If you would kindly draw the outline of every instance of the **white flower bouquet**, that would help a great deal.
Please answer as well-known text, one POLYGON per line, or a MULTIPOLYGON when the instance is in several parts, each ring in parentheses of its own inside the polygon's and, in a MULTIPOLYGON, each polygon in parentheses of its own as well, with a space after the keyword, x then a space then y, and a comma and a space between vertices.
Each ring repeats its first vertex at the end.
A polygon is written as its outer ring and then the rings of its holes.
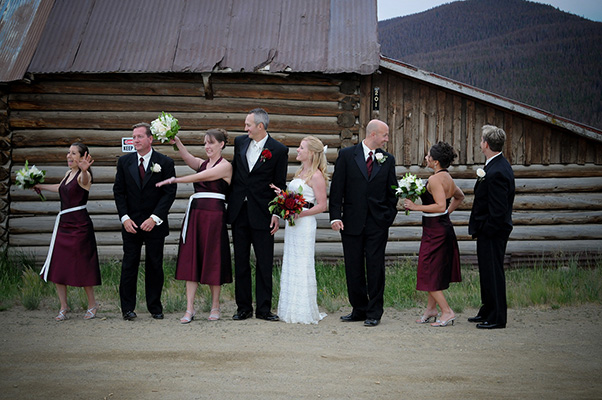
MULTIPOLYGON (((405 173, 407 174, 401 178, 398 183, 398 186, 391 186, 395 191, 396 196, 399 198, 407 198, 414 202, 418 199, 420 195, 426 191, 426 187, 424 184, 423 180, 418 178, 414 175, 409 173, 405 173)), ((406 209, 404 214, 409 215, 409 210, 406 209)))
MULTIPOLYGON (((168 142, 175 137, 179 130, 180 126, 177 119, 168 113, 163 112, 160 116, 151 122, 151 132, 154 138, 162 143, 168 142)), ((177 150, 177 146, 174 145, 174 149, 177 150)))
MULTIPOLYGON (((43 183, 45 179, 46 171, 44 170, 40 170, 34 165, 29 167, 27 159, 24 168, 20 169, 16 174, 15 182, 18 187, 22 189, 28 189, 33 188, 35 184, 43 183)), ((46 199, 39 189, 35 188, 34 189, 39 196, 42 201, 46 201, 46 199)))

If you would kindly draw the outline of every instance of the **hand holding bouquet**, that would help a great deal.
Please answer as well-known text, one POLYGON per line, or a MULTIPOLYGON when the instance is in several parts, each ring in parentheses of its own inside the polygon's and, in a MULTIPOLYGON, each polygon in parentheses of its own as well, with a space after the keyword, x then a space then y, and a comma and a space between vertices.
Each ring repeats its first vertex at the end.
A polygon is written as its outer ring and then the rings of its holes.
MULTIPOLYGON (((151 122, 151 132, 154 138, 162 143, 168 142, 174 139, 180 128, 178 120, 171 115, 164 112, 156 119, 151 122)), ((177 150, 177 146, 174 144, 174 150, 177 150)))
MULTIPOLYGON (((409 173, 405 173, 407 174, 399 180, 398 185, 400 186, 391 186, 395 191, 395 193, 398 198, 406 198, 414 202, 418 199, 420 195, 426 191, 426 187, 423 182, 423 180, 418 178, 414 175, 409 173)), ((409 210, 406 209, 404 214, 409 215, 409 210)))
POLYGON ((276 197, 269 203, 269 211, 273 214, 278 215, 284 219, 289 221, 289 226, 294 226, 295 215, 300 213, 306 202, 301 193, 303 188, 299 188, 299 192, 289 191, 280 191, 276 197))
POLYGON ((16 178, 15 182, 18 187, 22 189, 28 189, 33 188, 39 196, 42 201, 46 201, 45 197, 38 188, 34 187, 36 185, 44 182, 46 171, 44 170, 40 170, 34 165, 31 167, 29 167, 27 159, 24 168, 16 172, 16 178))

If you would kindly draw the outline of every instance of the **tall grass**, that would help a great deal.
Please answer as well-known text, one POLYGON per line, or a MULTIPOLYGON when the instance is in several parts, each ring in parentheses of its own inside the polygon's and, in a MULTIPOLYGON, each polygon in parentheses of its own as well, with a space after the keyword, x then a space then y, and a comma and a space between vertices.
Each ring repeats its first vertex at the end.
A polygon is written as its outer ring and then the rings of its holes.
MULTIPOLYGON (((587 303, 602 303, 602 260, 583 265, 573 260, 552 264, 542 261, 530 267, 506 270, 506 279, 508 304, 510 308, 541 306, 554 308, 587 303)), ((8 255, 4 252, 0 254, 0 312, 20 303, 29 310, 46 306, 56 308, 59 304, 53 284, 44 282, 39 276, 33 257, 25 255, 8 255)), ((385 307, 391 307, 400 310, 416 307, 425 307, 427 293, 416 291, 416 263, 408 258, 400 260, 386 269, 385 307)), ((316 266, 317 298, 320 307, 331 313, 348 306, 347 292, 344 265, 318 262, 316 266)), ((480 290, 478 270, 469 266, 462 266, 463 282, 453 284, 445 292, 447 300, 456 312, 461 312, 466 308, 478 308, 480 304, 480 290)), ((102 285, 95 288, 97 300, 105 311, 119 312, 119 295, 118 290, 122 264, 116 260, 101 264, 102 285)), ((186 310, 185 282, 175 280, 175 259, 166 259, 164 263, 165 283, 162 298, 165 313, 180 312, 186 310)), ((72 309, 86 309, 87 299, 82 288, 68 288, 68 302, 72 309)), ((200 285, 197 294, 197 304, 203 312, 209 312, 211 305, 210 289, 205 285, 200 285)), ((144 264, 141 264, 138 281, 138 309, 144 308, 144 264)), ((273 309, 277 307, 281 266, 276 262, 274 269, 273 309)), ((221 300, 234 301, 234 284, 222 285, 221 300)))

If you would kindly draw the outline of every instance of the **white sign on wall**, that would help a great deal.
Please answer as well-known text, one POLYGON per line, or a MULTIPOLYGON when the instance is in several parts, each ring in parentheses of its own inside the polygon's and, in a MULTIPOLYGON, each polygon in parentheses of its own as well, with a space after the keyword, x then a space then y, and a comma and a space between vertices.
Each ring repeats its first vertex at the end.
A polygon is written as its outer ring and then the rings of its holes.
POLYGON ((122 147, 122 152, 134 152, 135 150, 133 143, 133 138, 129 137, 130 138, 125 138, 125 137, 121 139, 122 147))

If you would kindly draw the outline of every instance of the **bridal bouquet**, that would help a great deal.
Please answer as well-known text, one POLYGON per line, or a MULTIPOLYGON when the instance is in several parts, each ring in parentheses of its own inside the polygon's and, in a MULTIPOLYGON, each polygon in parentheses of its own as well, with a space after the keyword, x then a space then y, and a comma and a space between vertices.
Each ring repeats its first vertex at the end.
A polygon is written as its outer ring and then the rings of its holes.
MULTIPOLYGON (((177 119, 170 114, 166 114, 165 112, 161 112, 163 113, 156 119, 151 122, 151 132, 154 138, 162 143, 168 142, 175 137, 179 130, 180 126, 177 119)), ((174 145, 174 150, 177 150, 177 146, 174 145)))
MULTIPOLYGON (((406 175, 401 178, 398 183, 399 186, 391 186, 395 191, 396 196, 399 198, 407 198, 414 202, 418 199, 420 195, 424 193, 426 189, 422 179, 417 178, 414 174, 406 173, 406 175)), ((409 215, 409 210, 406 209, 404 214, 409 215)))
POLYGON ((304 205, 307 203, 302 194, 301 195, 302 189, 301 187, 298 192, 290 191, 281 191, 269 204, 269 211, 273 214, 278 215, 284 219, 289 221, 289 226, 294 226, 294 215, 300 213, 304 205))
MULTIPOLYGON (((30 189, 35 185, 44 182, 46 171, 44 170, 40 170, 34 165, 29 167, 27 159, 24 168, 20 169, 16 174, 15 182, 18 187, 22 189, 30 189)), ((39 196, 42 201, 46 201, 46 199, 39 189, 35 188, 34 189, 39 196)))

